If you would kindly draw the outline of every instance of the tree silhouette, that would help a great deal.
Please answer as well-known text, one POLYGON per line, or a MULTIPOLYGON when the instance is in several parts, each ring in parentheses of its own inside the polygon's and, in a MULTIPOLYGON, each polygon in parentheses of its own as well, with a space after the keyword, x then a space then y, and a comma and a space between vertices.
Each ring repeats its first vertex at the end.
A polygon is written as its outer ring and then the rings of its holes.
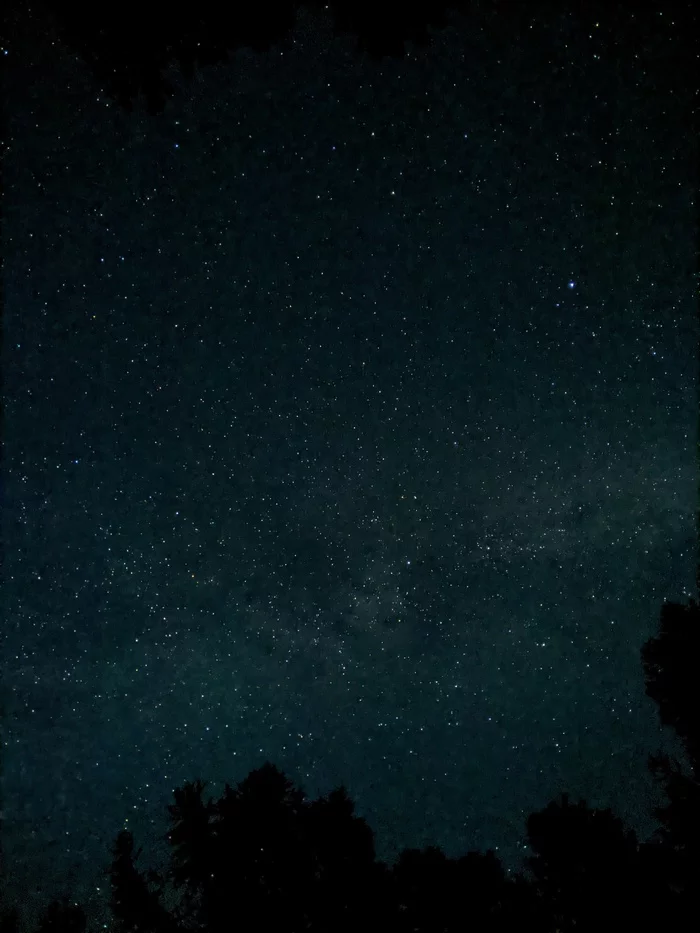
POLYGON ((278 924, 284 914, 288 922, 301 923, 303 918, 303 896, 311 878, 312 868, 310 853, 304 844, 299 817, 304 798, 273 765, 268 763, 252 773, 234 790, 228 785, 217 803, 201 800, 205 784, 197 782, 176 793, 176 804, 169 809, 173 825, 166 837, 172 847, 172 878, 176 887, 183 889, 183 910, 188 923, 214 932, 230 927, 232 911, 258 917, 259 923, 278 924))
POLYGON ((641 651, 646 683, 646 694, 656 702, 662 724, 672 727, 681 741, 687 757, 687 764, 681 763, 660 752, 649 757, 649 768, 662 785, 667 798, 665 805, 654 810, 662 825, 657 837, 664 847, 665 857, 664 866, 671 884, 679 890, 684 911, 697 910, 699 902, 698 889, 700 882, 700 685, 697 671, 700 658, 700 608, 694 599, 687 604, 667 603, 662 607, 659 634, 646 642, 641 651))
POLYGON ((395 929, 409 931, 417 929, 424 931, 463 930, 468 922, 468 928, 483 931, 498 931, 507 929, 509 920, 507 912, 510 892, 503 868, 492 850, 485 853, 471 852, 457 859, 450 859, 437 847, 429 846, 422 850, 407 849, 402 852, 393 870, 395 889, 394 895, 399 906, 399 922, 395 929))
POLYGON ((582 931, 632 929, 632 908, 638 898, 638 844, 634 832, 625 828, 621 821, 609 810, 592 809, 583 801, 572 805, 566 793, 560 799, 552 802, 543 810, 530 816, 527 822, 528 841, 534 855, 526 859, 526 865, 534 877, 536 887, 551 913, 552 929, 582 931))
POLYGON ((121 831, 118 835, 113 848, 113 859, 108 872, 111 883, 110 907, 116 926, 117 933, 173 933, 178 928, 175 919, 161 904, 161 892, 152 886, 159 884, 160 878, 154 873, 150 873, 148 880, 140 874, 135 865, 141 850, 134 855, 134 846, 133 835, 127 831, 121 831))
POLYGON ((348 796, 345 788, 341 786, 325 797, 311 803, 303 813, 304 831, 313 855, 314 882, 311 901, 312 905, 311 918, 317 928, 330 927, 339 931, 352 930, 370 922, 363 905, 368 901, 372 903, 375 920, 387 917, 390 909, 386 897, 388 874, 383 866, 375 861, 374 833, 365 820, 354 815, 354 804, 348 796))
POLYGON ((661 609, 660 632, 645 643, 641 651, 646 683, 646 693, 658 705, 661 722, 675 730, 682 742, 692 770, 696 776, 700 775, 700 680, 697 667, 700 656, 700 607, 696 601, 691 599, 688 605, 666 602, 661 609))
POLYGON ((173 825, 166 838, 172 847, 170 877, 175 887, 183 892, 182 909, 186 916, 192 916, 197 911, 204 916, 210 908, 208 902, 208 892, 215 874, 214 828, 212 824, 214 809, 211 801, 205 804, 202 800, 202 794, 206 786, 202 781, 188 783, 174 791, 175 804, 168 807, 173 825))
POLYGON ((131 110, 137 97, 142 93, 152 114, 160 113, 175 90, 163 75, 170 63, 178 63, 185 80, 191 80, 196 68, 225 61, 237 49, 248 48, 261 53, 284 39, 294 27, 299 7, 332 16, 335 35, 351 35, 356 38, 358 49, 374 59, 403 55, 406 39, 423 46, 430 42, 429 27, 443 27, 446 22, 445 9, 471 5, 437 0, 409 3, 376 3, 369 0, 335 0, 331 4, 320 0, 261 0, 257 3, 242 3, 235 0, 202 0, 197 4, 144 5, 133 0, 103 0, 99 3, 87 4, 77 0, 42 0, 44 8, 50 12, 66 44, 82 57, 106 92, 124 109, 131 110))
POLYGON ((376 915, 387 876, 376 863, 372 830, 364 820, 354 816, 354 806, 343 787, 312 803, 270 762, 255 770, 234 789, 227 785, 219 802, 201 799, 205 786, 200 780, 175 791, 175 804, 169 808, 172 826, 166 837, 172 848, 170 878, 182 894, 180 919, 188 926, 216 932, 230 927, 233 916, 255 916, 258 924, 271 929, 355 929, 360 922, 368 921, 366 907, 370 899, 376 915))

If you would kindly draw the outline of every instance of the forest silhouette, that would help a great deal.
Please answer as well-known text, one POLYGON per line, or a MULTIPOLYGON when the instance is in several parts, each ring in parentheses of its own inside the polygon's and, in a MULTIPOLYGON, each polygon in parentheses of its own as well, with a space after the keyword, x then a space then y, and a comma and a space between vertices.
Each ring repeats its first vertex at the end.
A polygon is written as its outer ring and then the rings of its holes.
MULTIPOLYGON (((561 14, 561 2, 539 0, 535 5, 514 3, 509 0, 311 0, 258 0, 254 3, 237 0, 199 0, 198 4, 144 3, 137 0, 105 0, 87 5, 83 0, 38 0, 37 9, 50 17, 64 44, 82 58, 100 87, 123 110, 132 111, 140 100, 150 115, 161 114, 178 92, 167 71, 174 64, 186 83, 208 67, 229 61, 243 48, 262 55, 291 37, 302 12, 330 24, 333 36, 350 40, 358 56, 375 62, 405 57, 408 47, 420 50, 430 47, 435 33, 448 28, 479 34, 485 23, 490 24, 489 41, 496 52, 508 56, 525 35, 532 42, 531 17, 561 14)), ((596 12, 605 16, 605 21, 622 29, 630 46, 636 47, 647 38, 657 11, 632 0, 620 0, 614 5, 597 0, 569 0, 566 11, 580 11, 587 22, 595 19, 596 12)), ((690 55, 690 36, 685 54, 678 48, 673 58, 673 79, 692 83, 695 73, 694 45, 690 55)), ((671 76, 658 73, 657 90, 660 95, 671 76)))
MULTIPOLYGON (((641 653, 647 694, 657 705, 662 724, 673 728, 683 744, 684 762, 661 753, 650 756, 649 767, 665 793, 665 803, 654 811, 661 827, 649 841, 642 842, 608 809, 595 809, 564 794, 527 820, 528 855, 523 870, 509 876, 492 850, 449 859, 439 848, 405 849, 392 867, 376 859, 371 826, 354 813, 354 805, 343 786, 312 802, 274 764, 267 762, 234 787, 227 785, 218 801, 205 797, 206 785, 199 779, 176 789, 169 809, 169 863, 160 871, 140 871, 132 833, 122 830, 114 841, 109 869, 111 929, 115 933, 232 933, 267 930, 283 933, 368 933, 504 933, 518 928, 548 933, 575 931, 646 931, 691 929, 699 918, 700 883, 700 687, 695 673, 700 641, 700 610, 694 599, 687 605, 666 602, 661 609, 659 632, 644 645, 641 653)), ((89 926, 85 911, 67 896, 48 905, 35 933, 84 933, 89 926)), ((0 923, 0 933, 15 933, 21 928, 18 911, 5 907, 0 923)))

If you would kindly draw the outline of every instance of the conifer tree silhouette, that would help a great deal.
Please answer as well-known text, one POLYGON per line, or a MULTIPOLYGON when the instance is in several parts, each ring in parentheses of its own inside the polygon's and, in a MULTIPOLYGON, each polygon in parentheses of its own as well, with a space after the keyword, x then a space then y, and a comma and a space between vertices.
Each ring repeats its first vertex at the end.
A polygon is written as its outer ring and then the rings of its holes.
POLYGON ((141 850, 134 855, 134 846, 133 835, 127 831, 122 831, 118 835, 113 848, 113 857, 111 865, 107 872, 110 877, 111 887, 110 906, 117 933, 175 933, 177 926, 174 918, 161 903, 161 892, 151 886, 158 883, 158 877, 154 872, 147 878, 138 871, 135 865, 141 850))

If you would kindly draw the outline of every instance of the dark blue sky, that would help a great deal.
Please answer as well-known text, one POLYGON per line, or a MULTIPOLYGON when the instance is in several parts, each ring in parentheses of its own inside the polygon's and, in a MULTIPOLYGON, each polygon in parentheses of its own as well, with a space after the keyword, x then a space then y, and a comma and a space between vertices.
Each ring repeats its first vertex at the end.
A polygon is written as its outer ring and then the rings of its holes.
POLYGON ((433 842, 452 854, 493 847, 509 867, 518 868, 527 816, 562 790, 614 809, 645 836, 654 799, 645 758, 662 741, 654 705, 645 698, 639 648, 656 629, 661 603, 693 593, 697 326, 692 299, 694 241, 694 139, 686 130, 693 92, 670 67, 687 21, 659 15, 642 43, 629 41, 624 14, 613 22, 567 13, 537 18, 517 37, 483 11, 400 60, 371 63, 309 18, 268 54, 243 53, 184 82, 162 115, 120 111, 46 25, 26 17, 8 51, 4 336, 5 689, 10 711, 4 782, 5 846, 17 890, 71 889, 91 906, 116 832, 130 826, 146 848, 162 828, 173 787, 200 776, 217 792, 269 758, 314 797, 342 783, 375 831, 379 857, 433 842))

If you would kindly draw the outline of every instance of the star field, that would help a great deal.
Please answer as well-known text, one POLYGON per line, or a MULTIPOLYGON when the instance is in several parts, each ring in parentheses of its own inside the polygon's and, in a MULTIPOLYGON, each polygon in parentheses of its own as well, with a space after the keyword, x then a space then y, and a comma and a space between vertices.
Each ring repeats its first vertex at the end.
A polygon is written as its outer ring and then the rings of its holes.
POLYGON ((8 52, 4 342, 5 444, 4 691, 10 714, 4 780, 5 846, 15 885, 43 903, 49 891, 71 888, 87 905, 100 905, 111 840, 126 824, 147 849, 162 830, 173 787, 200 776, 216 790, 270 759, 313 797, 343 783, 375 831, 378 856, 391 859, 404 846, 440 845, 449 855, 493 847, 509 868, 519 867, 527 815, 564 789, 615 810, 645 836, 653 827, 646 755, 665 741, 645 693, 639 651, 656 626, 660 603, 690 594, 693 577, 697 324, 692 310, 693 142, 684 129, 693 89, 674 84, 668 68, 683 25, 662 18, 641 47, 625 43, 624 24, 559 15, 533 24, 515 46, 483 10, 466 33, 454 25, 402 60, 368 61, 314 20, 303 16, 292 38, 264 55, 244 52, 185 81, 173 67, 177 95, 160 116, 118 111, 78 59, 27 13, 8 52))

